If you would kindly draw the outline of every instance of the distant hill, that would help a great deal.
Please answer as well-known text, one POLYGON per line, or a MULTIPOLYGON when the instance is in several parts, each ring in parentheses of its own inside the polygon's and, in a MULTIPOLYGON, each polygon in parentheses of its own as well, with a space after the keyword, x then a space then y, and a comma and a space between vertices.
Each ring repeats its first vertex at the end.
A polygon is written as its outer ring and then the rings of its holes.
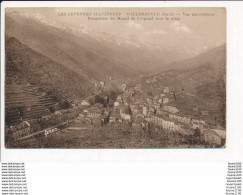
POLYGON ((88 79, 84 78, 75 72, 70 70, 64 66, 37 52, 23 44, 15 38, 11 37, 6 37, 6 54, 5 52, 6 59, 6 83, 11 83, 11 79, 17 77, 23 82, 27 82, 40 88, 45 92, 51 92, 54 96, 54 93, 61 98, 64 97, 72 97, 72 99, 86 96, 90 94, 94 91, 94 86, 88 79))
POLYGON ((225 67, 226 61, 226 44, 223 45, 219 46, 210 50, 206 52, 191 58, 177 62, 171 63, 164 67, 163 68, 162 70, 179 69, 177 70, 189 69, 193 68, 194 69, 199 67, 203 65, 205 65, 212 68, 216 71, 220 71, 220 73, 226 72, 225 71, 226 65, 225 67))
POLYGON ((198 87, 207 84, 213 83, 221 81, 223 84, 226 77, 226 44, 221 46, 217 47, 206 52, 193 58, 174 63, 168 65, 168 66, 161 70, 161 72, 157 74, 160 78, 165 78, 162 80, 167 80, 166 83, 171 84, 175 90, 179 91, 183 89, 188 92, 195 93, 198 87))
MULTIPOLYGON (((200 55, 190 59, 175 63, 171 64, 166 67, 159 73, 153 75, 144 79, 144 84, 144 88, 151 89, 155 90, 155 88, 159 89, 162 93, 163 88, 169 87, 170 91, 176 93, 178 98, 173 104, 180 108, 187 114, 191 114, 193 106, 200 106, 201 110, 206 110, 210 113, 208 118, 211 120, 215 118, 220 121, 220 124, 225 126, 226 104, 226 45, 223 45, 216 48, 210 50, 200 55), (156 82, 150 83, 146 83, 145 81, 152 78, 156 78, 156 82)), ((206 116, 203 118, 207 118, 206 116)))

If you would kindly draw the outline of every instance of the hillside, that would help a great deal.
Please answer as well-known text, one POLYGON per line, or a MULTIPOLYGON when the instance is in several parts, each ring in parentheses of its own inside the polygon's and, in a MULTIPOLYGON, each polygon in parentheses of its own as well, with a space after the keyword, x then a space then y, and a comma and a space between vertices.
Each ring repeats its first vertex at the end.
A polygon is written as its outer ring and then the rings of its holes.
POLYGON ((75 72, 68 69, 60 64, 37 52, 23 44, 15 38, 11 37, 12 38, 6 38, 6 54, 5 52, 6 60, 6 88, 8 87, 8 83, 11 84, 12 78, 17 77, 22 82, 27 82, 33 85, 37 86, 44 92, 48 92, 53 95, 62 100, 64 100, 70 97, 73 99, 77 97, 83 97, 91 94, 94 88, 94 85, 84 78, 75 72))
POLYGON ((226 44, 219 46, 208 51, 199 55, 195 56, 195 57, 184 60, 181 61, 168 64, 166 67, 163 67, 162 71, 166 70, 175 69, 183 70, 194 68, 194 69, 199 67, 203 65, 207 65, 208 67, 212 68, 217 72, 219 69, 220 73, 226 72, 225 71, 226 65, 225 67, 226 61, 226 44))
POLYGON ((164 84, 172 86, 174 90, 178 91, 182 91, 182 90, 186 91, 190 93, 196 93, 197 88, 203 85, 217 82, 221 81, 224 83, 225 76, 226 72, 226 45, 223 45, 208 51, 207 52, 193 58, 175 63, 170 64, 159 73, 155 75, 164 82, 164 84))
POLYGON ((193 107, 199 106, 201 111, 209 111, 209 116, 203 116, 202 118, 209 121, 212 123, 216 122, 213 120, 217 119, 221 125, 225 126, 226 106, 226 45, 223 45, 208 51, 205 53, 190 59, 176 63, 171 64, 159 73, 143 79, 143 85, 144 89, 163 92, 164 87, 169 87, 170 91, 175 93, 177 97, 177 100, 169 105, 174 105, 181 109, 184 113, 189 115, 193 114, 193 107), (147 83, 146 81, 151 80, 154 79, 154 82, 147 83))

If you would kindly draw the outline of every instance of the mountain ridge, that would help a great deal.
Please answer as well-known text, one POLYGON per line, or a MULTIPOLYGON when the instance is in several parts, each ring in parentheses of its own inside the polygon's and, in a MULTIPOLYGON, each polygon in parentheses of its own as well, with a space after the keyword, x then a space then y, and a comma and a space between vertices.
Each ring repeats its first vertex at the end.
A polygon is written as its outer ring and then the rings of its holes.
POLYGON ((97 32, 81 24, 77 26, 70 25, 72 24, 61 23, 48 18, 43 19, 43 16, 27 15, 23 15, 26 13, 8 13, 6 16, 6 33, 18 39, 26 45, 47 56, 53 60, 70 68, 71 70, 76 71, 83 76, 87 75, 87 77, 94 78, 97 80, 101 80, 107 77, 122 78, 132 77, 138 74, 157 70, 169 63, 187 57, 185 56, 186 49, 170 48, 167 46, 159 45, 155 45, 141 41, 129 39, 125 39, 103 32, 97 32))

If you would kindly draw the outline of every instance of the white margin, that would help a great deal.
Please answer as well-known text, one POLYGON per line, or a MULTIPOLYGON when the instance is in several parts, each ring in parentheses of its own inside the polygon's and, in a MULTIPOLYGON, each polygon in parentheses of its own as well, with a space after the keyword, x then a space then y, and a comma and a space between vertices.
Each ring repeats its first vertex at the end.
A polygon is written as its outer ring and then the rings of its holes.
POLYGON ((243 143, 243 125, 242 121, 243 113, 243 92, 242 88, 243 78, 243 17, 243 2, 227 2, 223 1, 207 2, 203 1, 197 2, 180 1, 172 2, 161 1, 161 2, 103 2, 49 2, 45 1, 41 2, 2 2, 1 5, 1 155, 3 161, 22 162, 110 162, 217 162, 240 161, 243 157, 242 153, 243 143), (227 11, 227 99, 227 144, 226 149, 6 149, 4 145, 4 84, 4 58, 5 48, 4 33, 5 7, 162 7, 226 7, 227 11))

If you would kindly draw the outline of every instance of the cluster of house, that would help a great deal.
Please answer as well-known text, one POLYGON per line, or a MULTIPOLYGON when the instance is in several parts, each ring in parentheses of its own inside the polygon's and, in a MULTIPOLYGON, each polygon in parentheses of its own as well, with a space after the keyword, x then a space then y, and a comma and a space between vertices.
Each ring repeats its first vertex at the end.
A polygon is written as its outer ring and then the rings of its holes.
POLYGON ((109 118, 109 122, 112 123, 118 122, 121 123, 126 122, 130 122, 131 120, 131 114, 129 104, 129 99, 128 97, 133 95, 134 94, 129 91, 130 90, 124 92, 124 100, 122 96, 123 95, 119 95, 114 103, 113 111, 111 113, 109 118))
POLYGON ((120 112, 116 110, 117 111, 112 112, 109 118, 109 122, 112 123, 118 122, 121 123, 126 122, 130 122, 131 120, 131 115, 125 112, 125 108, 124 110, 121 110, 120 112))
POLYGON ((106 85, 105 81, 100 81, 92 80, 92 83, 94 83, 95 90, 93 91, 96 93, 100 93, 106 86, 106 85))
POLYGON ((176 99, 175 94, 170 92, 169 88, 167 86, 160 95, 150 96, 134 95, 136 91, 140 91, 142 87, 141 85, 137 85, 132 89, 128 89, 123 92, 123 94, 118 96, 117 100, 114 104, 114 108, 110 118, 111 123, 117 122, 121 123, 126 122, 131 122, 133 127, 145 127, 149 123, 150 123, 168 130, 181 132, 185 132, 186 129, 190 130, 194 130, 198 129, 205 135, 205 139, 213 141, 218 144, 222 143, 221 142, 221 138, 225 138, 225 130, 221 130, 220 133, 209 128, 205 121, 192 118, 192 116, 182 116, 180 110, 174 106, 168 105, 168 102, 175 101, 176 99), (214 131, 214 133, 209 133, 209 131, 214 131))
POLYGON ((105 86, 105 82, 103 81, 99 81, 101 82, 95 82, 94 86, 95 84, 95 87, 104 87, 105 86))
POLYGON ((167 128, 165 129, 170 129, 170 125, 173 129, 175 125, 168 121, 168 126, 164 119, 159 119, 158 115, 169 112, 174 113, 180 112, 176 107, 166 105, 169 101, 169 96, 172 96, 169 93, 169 87, 165 88, 164 92, 159 96, 145 98, 142 96, 134 96, 135 91, 142 91, 142 85, 138 84, 133 89, 131 88, 124 91, 123 94, 118 96, 116 101, 114 104, 114 108, 112 113, 110 117, 110 123, 117 122, 121 123, 126 122, 132 122, 133 127, 144 127, 148 122, 152 123, 154 120, 157 125, 157 119, 157 117, 159 122, 164 121, 162 126, 167 128))
POLYGON ((85 105, 88 107, 83 110, 83 113, 80 113, 77 119, 77 121, 81 122, 82 124, 89 125, 93 125, 102 126, 104 124, 105 118, 107 118, 109 114, 109 112, 105 109, 104 108, 102 104, 96 103, 98 104, 92 105, 94 106, 89 107, 89 105, 85 105))
MULTIPOLYGON (((165 87, 163 91, 155 95, 142 95, 142 85, 138 84, 133 88, 128 89, 125 83, 121 87, 122 94, 117 96, 117 98, 112 109, 106 108, 101 104, 98 103, 92 106, 91 106, 89 102, 85 100, 74 100, 72 107, 81 106, 84 108, 82 114, 81 112, 76 120, 77 120, 83 124, 100 126, 104 125, 105 121, 111 123, 130 123, 133 127, 137 127, 141 128, 148 127, 148 124, 153 124, 164 129, 184 133, 186 129, 194 130, 199 129, 204 135, 207 141, 219 144, 221 143, 221 138, 226 139, 225 130, 221 130, 220 128, 209 128, 205 121, 182 115, 178 108, 168 103, 176 101, 176 97, 174 93, 171 93, 169 88, 165 87)), ((26 121, 18 125, 12 126, 6 130, 12 135, 11 137, 15 140, 30 133, 30 124, 26 121)), ((54 115, 62 115, 63 113, 69 111, 56 111, 54 115)), ((100 82, 99 85, 104 86, 104 82, 100 82)), ((47 118, 51 116, 44 116, 42 118, 47 118)), ((204 112, 203 115, 207 115, 207 112, 204 112)), ((198 106, 193 109, 198 110, 198 106)))
POLYGON ((157 76, 153 76, 153 77, 146 80, 146 83, 152 83, 157 81, 157 76))
POLYGON ((162 117, 158 116, 153 116, 146 118, 147 121, 156 125, 157 126, 162 127, 164 129, 174 131, 180 131, 181 129, 181 124, 178 124, 180 123, 174 121, 174 122, 168 119, 166 120, 165 116, 162 117))
MULTIPOLYGON (((73 111, 75 109, 71 110, 59 110, 54 113, 42 116, 42 117, 37 120, 35 119, 27 121, 22 121, 24 122, 14 125, 9 126, 11 127, 6 126, 5 131, 6 129, 6 135, 8 135, 10 140, 16 140, 20 138, 28 135, 34 132, 40 128, 40 125, 36 126, 37 122, 37 121, 42 123, 45 122, 51 124, 52 124, 54 120, 57 123, 61 122, 64 120, 62 119, 67 120, 69 118, 66 116, 70 115, 68 116, 73 115, 70 117, 74 118, 75 116, 75 112, 73 111)), ((77 113, 77 108, 76 111, 77 113)))

